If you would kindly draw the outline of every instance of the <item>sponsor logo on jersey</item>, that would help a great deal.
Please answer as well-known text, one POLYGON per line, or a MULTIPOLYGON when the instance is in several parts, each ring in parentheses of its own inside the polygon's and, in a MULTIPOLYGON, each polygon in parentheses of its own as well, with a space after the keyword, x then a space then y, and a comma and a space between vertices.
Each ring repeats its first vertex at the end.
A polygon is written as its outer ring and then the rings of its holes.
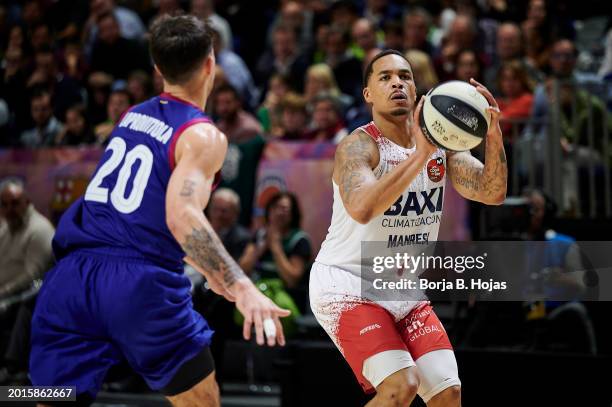
POLYGON ((427 211, 433 214, 433 213, 442 211, 444 190, 442 185, 431 189, 428 191, 421 191, 419 192, 411 191, 406 194, 401 195, 393 205, 388 210, 384 212, 384 216, 400 216, 421 215, 427 211))
POLYGON ((430 160, 427 164, 427 174, 430 180, 434 182, 438 182, 442 180, 445 174, 445 170, 444 161, 442 157, 438 157, 430 160))

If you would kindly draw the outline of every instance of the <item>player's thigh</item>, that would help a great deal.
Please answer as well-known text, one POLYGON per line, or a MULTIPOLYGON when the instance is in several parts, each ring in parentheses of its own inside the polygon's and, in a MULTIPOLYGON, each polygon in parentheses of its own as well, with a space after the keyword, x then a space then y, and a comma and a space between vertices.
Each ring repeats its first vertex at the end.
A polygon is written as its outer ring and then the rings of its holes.
POLYGON ((178 394, 170 396, 166 396, 173 406, 178 407, 198 406, 207 407, 216 407, 220 406, 220 401, 219 388, 217 384, 214 371, 213 371, 190 389, 178 394))
POLYGON ((171 395, 188 390, 214 370, 214 364, 208 348, 212 337, 212 331, 205 320, 193 308, 190 290, 190 283, 186 276, 148 265, 131 264, 124 271, 120 298, 115 297, 115 301, 108 299, 104 308, 107 313, 112 337, 134 371, 141 375, 152 389, 161 391, 164 395, 171 395), (172 388, 173 394, 166 393, 164 389, 175 381, 178 376, 181 382, 172 388))
MULTIPOLYGON (((459 378, 456 360, 452 350, 444 349, 429 352, 415 360, 419 373, 420 382, 418 392, 422 399, 427 403, 433 402, 432 405, 445 405, 435 402, 436 398, 441 399, 448 400, 452 399, 458 402, 460 399, 460 390, 461 382, 459 378)), ((450 406, 454 406, 459 404, 450 404, 446 403, 450 406)))

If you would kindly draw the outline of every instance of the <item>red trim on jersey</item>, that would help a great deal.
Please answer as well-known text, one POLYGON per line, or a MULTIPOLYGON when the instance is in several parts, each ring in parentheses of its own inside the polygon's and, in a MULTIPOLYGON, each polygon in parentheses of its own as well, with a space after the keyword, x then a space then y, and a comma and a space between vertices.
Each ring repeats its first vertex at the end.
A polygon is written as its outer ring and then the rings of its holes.
POLYGON ((175 150, 178 140, 182 134, 185 130, 193 125, 200 123, 212 123, 210 119, 201 117, 199 118, 193 119, 186 122, 177 130, 175 132, 172 137, 171 143, 168 152, 168 159, 171 171, 173 171, 175 166, 175 150))
POLYGON ((202 111, 202 108, 189 101, 182 99, 171 94, 167 92, 164 92, 159 95, 160 98, 163 98, 175 101, 184 104, 191 106, 199 110, 200 111, 202 111))
POLYGON ((371 121, 371 122, 363 126, 360 128, 373 138, 374 141, 377 141, 381 136, 382 138, 382 134, 381 132, 373 121, 371 121))

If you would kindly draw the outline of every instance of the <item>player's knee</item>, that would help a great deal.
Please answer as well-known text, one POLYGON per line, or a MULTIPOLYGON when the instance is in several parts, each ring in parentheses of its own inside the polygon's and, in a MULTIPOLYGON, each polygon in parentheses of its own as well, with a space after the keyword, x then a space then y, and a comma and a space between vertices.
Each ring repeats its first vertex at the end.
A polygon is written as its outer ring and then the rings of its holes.
POLYGON ((434 403, 427 403, 429 404, 442 406, 447 407, 461 407, 461 386, 456 385, 447 388, 442 391, 435 396, 431 401, 434 401, 434 403))
POLYGON ((404 406, 409 404, 416 396, 419 385, 419 379, 415 368, 407 368, 399 371, 386 378, 378 387, 377 390, 378 395, 385 404, 391 406, 404 406))

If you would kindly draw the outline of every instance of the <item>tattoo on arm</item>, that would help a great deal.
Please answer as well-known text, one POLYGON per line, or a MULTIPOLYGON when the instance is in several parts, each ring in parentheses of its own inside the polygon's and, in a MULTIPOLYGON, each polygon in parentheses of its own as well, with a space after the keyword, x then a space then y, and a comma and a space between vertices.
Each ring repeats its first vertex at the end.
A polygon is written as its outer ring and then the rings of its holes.
POLYGON ((223 245, 210 226, 206 225, 200 229, 193 229, 192 233, 186 237, 185 241, 181 246, 189 257, 190 257, 207 272, 215 274, 221 273, 221 277, 226 288, 231 287, 238 279, 247 278, 239 266, 227 252, 223 245))
POLYGON ((501 141, 498 143, 491 143, 486 146, 486 156, 484 165, 469 153, 458 153, 449 159, 449 173, 454 184, 466 198, 480 200, 484 202, 489 199, 495 199, 501 195, 505 195, 507 186, 507 162, 504 150, 501 141))
POLYGON ((364 134, 360 134, 357 139, 349 141, 341 148, 340 152, 341 164, 339 174, 339 184, 347 203, 350 202, 354 192, 366 179, 363 173, 363 169, 370 169, 369 165, 373 158, 370 149, 371 148, 369 136, 364 134))
POLYGON ((192 180, 186 179, 180 192, 180 196, 187 197, 191 196, 194 192, 194 187, 196 183, 192 180))

